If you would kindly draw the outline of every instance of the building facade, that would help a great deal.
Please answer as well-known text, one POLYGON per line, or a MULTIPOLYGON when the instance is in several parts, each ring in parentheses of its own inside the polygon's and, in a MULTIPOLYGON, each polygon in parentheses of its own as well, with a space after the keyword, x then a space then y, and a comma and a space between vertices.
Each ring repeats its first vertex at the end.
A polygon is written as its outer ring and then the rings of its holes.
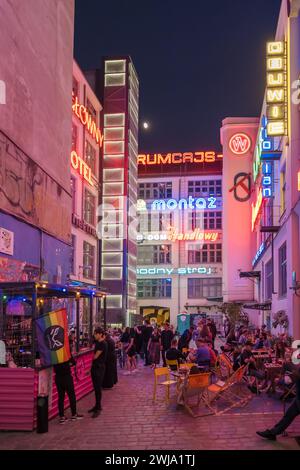
MULTIPOLYGON (((266 45, 266 64, 262 64, 266 69, 266 90, 260 118, 253 122, 250 129, 241 119, 234 120, 234 130, 235 146, 230 145, 230 134, 229 129, 232 124, 232 119, 224 120, 221 132, 224 154, 224 163, 228 160, 229 182, 224 169, 223 185, 238 187, 237 191, 245 199, 234 203, 240 205, 240 210, 243 214, 243 225, 247 242, 243 249, 227 260, 227 268, 235 273, 237 285, 232 278, 228 278, 227 290, 233 293, 227 298, 232 301, 245 300, 243 307, 252 323, 258 325, 265 323, 274 333, 285 332, 297 339, 300 337, 300 305, 299 290, 300 268, 300 233, 299 218, 300 214, 299 141, 299 95, 300 19, 299 14, 300 2, 283 0, 275 39, 266 45), (241 292, 246 288, 246 297, 242 297, 241 292), (230 173, 232 168, 230 162, 234 162, 234 171, 230 173), (235 175, 245 173, 239 176, 234 181, 235 175), (248 148, 245 153, 241 147, 248 148)), ((224 203, 224 211, 230 213, 233 209, 233 196, 228 193, 224 203)), ((240 225, 225 217, 226 223, 234 230, 240 225)), ((225 248, 229 254, 231 249, 229 240, 225 248)))
POLYGON ((222 155, 212 151, 207 152, 154 154, 140 154, 138 158, 138 215, 137 240, 138 244, 137 271, 137 311, 142 318, 153 319, 159 323, 168 320, 176 326, 178 314, 187 313, 192 315, 209 314, 216 314, 221 301, 223 277, 222 270, 222 155))
POLYGON ((102 158, 101 179, 102 183, 101 220, 99 224, 100 250, 100 277, 101 287, 108 291, 107 300, 107 313, 110 324, 121 325, 133 323, 136 315, 136 236, 134 228, 136 217, 137 187, 138 124, 139 112, 139 82, 131 57, 105 58, 103 65, 104 72, 103 95, 103 118, 104 140, 102 158))
POLYGON ((0 281, 20 281, 40 279, 51 282, 66 282, 70 267, 71 243, 71 203, 69 154, 71 146, 71 107, 74 1, 38 2, 30 0, 14 6, 4 2, 1 12, 1 25, 0 38, 2 49, 8 52, 0 57, 1 78, 5 84, 5 103, 1 104, 0 121, 0 281), (18 18, 22 18, 22 26, 19 22, 18 18), (27 14, 34 10, 34 15, 27 14))

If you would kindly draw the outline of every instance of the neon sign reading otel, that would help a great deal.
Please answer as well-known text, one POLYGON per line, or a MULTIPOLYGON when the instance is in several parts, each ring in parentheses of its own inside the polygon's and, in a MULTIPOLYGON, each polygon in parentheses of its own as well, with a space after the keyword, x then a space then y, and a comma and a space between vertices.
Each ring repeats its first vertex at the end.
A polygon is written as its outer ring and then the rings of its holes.
POLYGON ((91 168, 86 164, 82 158, 77 155, 76 151, 72 151, 71 154, 71 164, 72 166, 84 179, 86 181, 92 186, 93 186, 92 175, 91 168))
POLYGON ((201 210, 208 209, 217 209, 217 198, 213 197, 205 198, 194 198, 190 195, 188 199, 183 198, 178 201, 174 199, 170 199, 166 201, 164 200, 156 200, 152 202, 151 206, 151 210, 154 211, 174 210, 178 208, 179 210, 190 209, 197 209, 201 210))
POLYGON ((162 154, 158 153, 152 154, 142 154, 138 155, 138 165, 158 165, 192 163, 212 163, 219 160, 224 156, 213 151, 200 151, 198 152, 172 153, 162 154))
POLYGON ((85 106, 79 103, 78 98, 79 97, 73 95, 73 102, 72 109, 75 114, 86 128, 87 130, 92 136, 100 147, 102 147, 104 137, 101 132, 101 131, 97 126, 95 122, 85 106))
POLYGON ((219 273, 219 269, 217 267, 213 267, 207 266, 209 267, 202 267, 194 268, 190 267, 176 268, 137 268, 137 275, 167 275, 178 274, 182 275, 193 274, 199 274, 210 275, 219 273))

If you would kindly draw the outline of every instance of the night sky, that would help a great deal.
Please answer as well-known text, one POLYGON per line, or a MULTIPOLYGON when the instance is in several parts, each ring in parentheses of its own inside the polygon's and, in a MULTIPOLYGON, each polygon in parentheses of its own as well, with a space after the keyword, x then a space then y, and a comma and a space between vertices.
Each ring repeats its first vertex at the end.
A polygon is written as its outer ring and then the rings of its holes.
POLYGON ((139 150, 148 152, 185 151, 208 149, 220 149, 219 132, 222 119, 229 116, 256 116, 260 114, 265 84, 265 42, 274 39, 281 0, 92 0, 76 0, 75 25, 75 58, 83 70, 101 67, 101 56, 131 55, 140 81, 140 122, 148 121, 152 129, 140 130, 139 150))

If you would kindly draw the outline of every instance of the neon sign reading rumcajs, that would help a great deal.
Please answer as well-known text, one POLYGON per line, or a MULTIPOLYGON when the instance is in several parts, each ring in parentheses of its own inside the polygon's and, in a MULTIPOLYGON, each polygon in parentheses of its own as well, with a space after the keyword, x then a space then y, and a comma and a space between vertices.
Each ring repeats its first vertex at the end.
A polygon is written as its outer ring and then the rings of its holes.
POLYGON ((181 210, 186 209, 197 209, 201 210, 210 209, 217 209, 217 198, 213 197, 205 198, 194 198, 190 195, 188 199, 181 199, 177 202, 175 199, 163 200, 155 200, 152 202, 151 209, 153 211, 158 211, 173 210, 177 209, 181 210))

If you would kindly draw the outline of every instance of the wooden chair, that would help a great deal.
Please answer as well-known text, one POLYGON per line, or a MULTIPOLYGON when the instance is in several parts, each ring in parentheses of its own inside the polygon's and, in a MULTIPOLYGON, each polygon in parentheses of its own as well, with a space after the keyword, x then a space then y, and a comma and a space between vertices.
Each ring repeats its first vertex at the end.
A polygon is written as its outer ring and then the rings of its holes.
POLYGON ((220 373, 216 375, 218 375, 221 377, 227 378, 231 376, 233 373, 233 365, 230 359, 225 353, 221 353, 218 358, 217 361, 217 371, 220 373))
POLYGON ((224 381, 219 380, 215 383, 210 385, 207 390, 208 392, 208 406, 211 411, 216 415, 220 415, 231 409, 235 407, 244 406, 247 404, 250 399, 250 395, 247 392, 247 396, 241 393, 241 390, 243 385, 243 378, 246 371, 246 367, 242 366, 229 377, 224 381), (227 406, 223 410, 219 410, 219 406, 221 402, 225 402, 227 406), (239 388, 239 394, 235 391, 234 387, 239 388), (215 407, 211 406, 215 403, 215 407))
POLYGON ((174 359, 176 360, 170 360, 166 359, 166 364, 169 369, 170 367, 170 370, 178 370, 178 365, 179 367, 178 360, 174 359), (172 367, 176 367, 176 369, 172 369, 172 367))
POLYGON ((166 395, 165 400, 166 403, 169 403, 170 397, 170 386, 173 384, 177 384, 177 381, 173 380, 170 379, 170 371, 168 367, 163 367, 159 368, 155 368, 154 371, 154 383, 153 400, 155 403, 156 399, 157 386, 161 386, 165 387, 166 391, 166 395), (159 377, 165 377, 165 381, 159 382, 159 377))
POLYGON ((195 418, 198 417, 205 416, 212 413, 196 414, 193 409, 190 403, 189 404, 189 399, 193 397, 197 397, 197 403, 196 408, 199 409, 200 402, 203 401, 204 404, 207 405, 207 396, 206 392, 210 384, 210 380, 211 374, 210 372, 206 373, 194 374, 189 375, 187 379, 187 383, 183 389, 183 396, 184 406, 191 416, 195 418))

